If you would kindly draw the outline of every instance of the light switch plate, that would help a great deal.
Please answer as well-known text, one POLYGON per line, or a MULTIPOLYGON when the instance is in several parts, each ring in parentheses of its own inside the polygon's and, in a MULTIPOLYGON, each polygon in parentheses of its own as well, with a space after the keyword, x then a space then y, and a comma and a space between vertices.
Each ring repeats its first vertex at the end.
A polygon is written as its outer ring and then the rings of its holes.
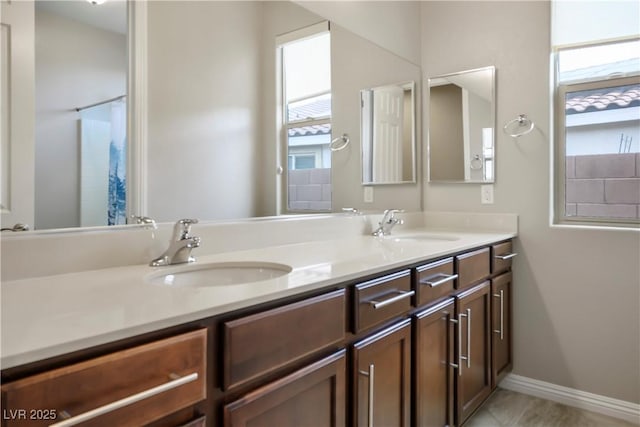
POLYGON ((374 188, 370 186, 366 186, 365 188, 364 186, 364 202, 367 203, 373 203, 374 199, 374 188))
POLYGON ((483 185, 480 187, 481 191, 481 203, 484 204, 493 204, 494 202, 494 186, 492 185, 483 185))

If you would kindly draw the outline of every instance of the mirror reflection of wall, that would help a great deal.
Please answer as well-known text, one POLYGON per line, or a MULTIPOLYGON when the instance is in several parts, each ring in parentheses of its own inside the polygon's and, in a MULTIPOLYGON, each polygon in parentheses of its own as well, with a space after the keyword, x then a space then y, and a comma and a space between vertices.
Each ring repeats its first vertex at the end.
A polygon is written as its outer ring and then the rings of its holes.
POLYGON ((35 2, 35 74, 36 100, 35 157, 35 228, 40 229, 121 224, 125 222, 122 194, 118 197, 118 180, 123 180, 126 167, 124 160, 124 140, 126 133, 126 108, 122 96, 126 94, 127 69, 126 1, 115 1, 95 6, 85 1, 39 1, 35 2), (116 98, 116 103, 103 102, 116 98), (97 104, 94 108, 84 108, 97 104))
POLYGON ((467 71, 429 78, 429 177, 431 182, 493 182, 495 157, 494 138, 495 114, 494 66, 480 69, 467 71))
MULTIPOLYGON (((146 2, 148 14, 147 108, 146 203, 146 214, 163 223, 187 216, 208 220, 235 219, 279 214, 278 195, 282 190, 276 170, 282 163, 276 148, 282 135, 276 119, 279 113, 276 36, 336 17, 343 25, 357 21, 359 30, 367 29, 387 46, 402 45, 399 51, 419 52, 419 40, 397 35, 393 25, 407 27, 404 16, 416 16, 416 5, 369 6, 369 2, 358 3, 347 13, 334 4, 314 3, 314 10, 327 10, 329 15, 323 17, 296 3, 279 1, 202 1, 146 2), (380 29, 375 23, 375 16, 392 14, 389 26, 380 29)), ((68 30, 76 26, 95 33, 108 32, 76 17, 58 13, 38 5, 38 23, 59 22, 63 28, 39 29, 36 44, 36 180, 35 203, 37 212, 36 229, 67 228, 98 223, 82 220, 80 114, 75 109, 126 94, 127 36, 124 31, 110 31, 117 48, 89 34, 69 35, 68 30), (96 76, 80 75, 81 70, 95 71, 107 84, 98 84, 96 76), (86 64, 81 61, 80 51, 92 55, 86 64), (72 83, 83 88, 73 90, 72 83)), ((342 27, 332 26, 332 80, 339 86, 332 89, 332 104, 341 115, 330 120, 334 134, 350 134, 354 143, 338 156, 332 156, 332 180, 341 184, 332 190, 332 210, 340 212, 343 206, 357 206, 361 209, 383 209, 391 206, 414 210, 420 207, 420 190, 416 187, 394 191, 376 190, 375 204, 362 205, 362 192, 359 143, 359 90, 395 81, 420 80, 420 70, 418 66, 342 27)), ((126 0, 112 0, 95 7, 84 0, 64 1, 47 0, 46 5, 75 5, 103 13, 107 8, 126 4, 126 0)))

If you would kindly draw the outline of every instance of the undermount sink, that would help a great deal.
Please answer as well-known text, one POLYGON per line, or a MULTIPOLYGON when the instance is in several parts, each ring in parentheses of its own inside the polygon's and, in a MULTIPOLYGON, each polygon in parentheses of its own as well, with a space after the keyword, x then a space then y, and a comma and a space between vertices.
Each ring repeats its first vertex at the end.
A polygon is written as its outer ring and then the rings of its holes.
POLYGON ((459 237, 451 235, 442 234, 424 233, 416 233, 414 234, 394 235, 390 235, 386 237, 387 239, 398 242, 409 241, 429 242, 430 241, 454 241, 459 240, 459 237))
POLYGON ((293 270, 290 266, 282 264, 262 262, 221 262, 217 263, 192 264, 167 270, 163 270, 147 276, 147 282, 155 285, 175 287, 214 287, 245 284, 272 279, 288 274, 293 270))

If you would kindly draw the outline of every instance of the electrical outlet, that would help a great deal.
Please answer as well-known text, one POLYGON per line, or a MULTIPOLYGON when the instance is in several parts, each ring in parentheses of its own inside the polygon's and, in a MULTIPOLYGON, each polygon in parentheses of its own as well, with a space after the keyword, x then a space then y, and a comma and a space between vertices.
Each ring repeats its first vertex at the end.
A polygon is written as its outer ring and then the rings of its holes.
POLYGON ((484 204, 493 204, 494 202, 494 186, 492 185, 483 185, 480 187, 481 191, 481 203, 484 204))
POLYGON ((364 186, 364 202, 367 203, 373 203, 374 199, 374 188, 370 186, 366 186, 365 188, 364 186))

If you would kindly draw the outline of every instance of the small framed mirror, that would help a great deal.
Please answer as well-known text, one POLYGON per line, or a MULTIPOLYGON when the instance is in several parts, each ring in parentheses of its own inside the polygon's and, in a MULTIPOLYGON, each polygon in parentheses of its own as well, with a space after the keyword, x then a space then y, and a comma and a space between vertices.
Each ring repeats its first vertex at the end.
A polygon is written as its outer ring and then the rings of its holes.
POLYGON ((415 163, 415 144, 416 136, 415 109, 416 85, 414 81, 405 82, 361 90, 361 130, 362 152, 362 184, 370 185, 416 183, 415 163))
POLYGON ((491 183, 495 181, 495 67, 488 67, 464 71, 429 78, 429 121, 428 126, 429 182, 468 183, 491 183))

